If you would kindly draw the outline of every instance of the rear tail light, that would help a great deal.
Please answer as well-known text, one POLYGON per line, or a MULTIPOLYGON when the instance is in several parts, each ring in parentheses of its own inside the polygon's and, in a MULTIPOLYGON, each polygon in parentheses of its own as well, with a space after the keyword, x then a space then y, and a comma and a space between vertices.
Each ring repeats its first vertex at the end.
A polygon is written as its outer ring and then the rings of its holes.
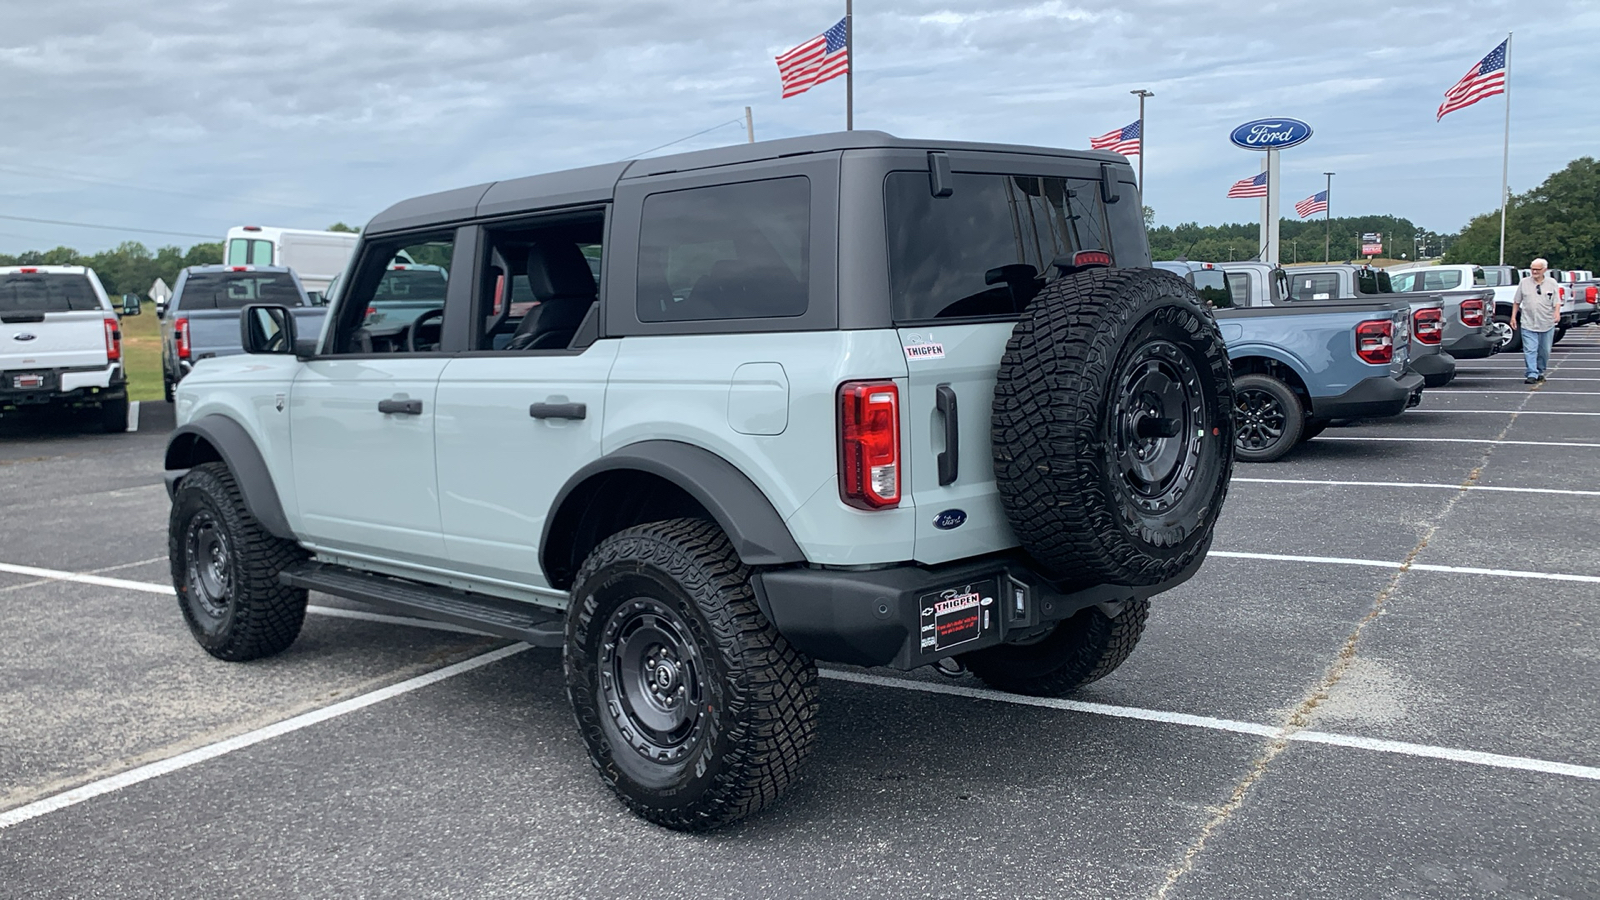
POLYGON ((1442 336, 1442 313, 1440 309, 1426 308, 1416 310, 1413 316, 1413 333, 1418 342, 1431 345, 1440 343, 1442 336))
POLYGON ((376 306, 368 306, 365 311, 365 319, 370 320, 377 312, 376 306))
POLYGON ((900 500, 900 480, 901 476, 897 386, 891 381, 846 382, 839 388, 839 462, 841 499, 848 505, 867 510, 896 507, 900 500))
POLYGON ((1078 267, 1097 266, 1110 267, 1113 263, 1112 256, 1104 250, 1081 250, 1074 253, 1073 264, 1078 267))
POLYGON ((1597 304, 1600 300, 1600 290, 1597 286, 1591 285, 1586 288, 1586 302, 1590 304, 1597 304))
POLYGON ((38 273, 38 268, 34 267, 23 267, 19 269, 19 273, 24 274, 34 274, 38 273))
POLYGON ((242 230, 248 232, 259 232, 263 229, 259 226, 254 226, 248 225, 242 227, 242 230))
POLYGON ((251 267, 247 266, 232 266, 230 271, 237 272, 246 272, 251 271, 251 267))
POLYGON ((191 355, 189 320, 185 318, 179 318, 174 321, 174 336, 177 356, 181 359, 188 359, 191 355))
POLYGON ((1375 364, 1387 364, 1392 362, 1394 350, 1393 337, 1393 323, 1389 320, 1371 320, 1361 323, 1355 328, 1356 347, 1358 355, 1367 362, 1375 364))
POLYGON ((1484 320, 1484 301, 1477 299, 1468 299, 1461 302, 1460 314, 1463 324, 1473 327, 1483 326, 1484 320))
POLYGON ((119 361, 121 354, 121 335, 118 320, 113 317, 106 317, 104 321, 106 348, 107 357, 109 361, 119 361))

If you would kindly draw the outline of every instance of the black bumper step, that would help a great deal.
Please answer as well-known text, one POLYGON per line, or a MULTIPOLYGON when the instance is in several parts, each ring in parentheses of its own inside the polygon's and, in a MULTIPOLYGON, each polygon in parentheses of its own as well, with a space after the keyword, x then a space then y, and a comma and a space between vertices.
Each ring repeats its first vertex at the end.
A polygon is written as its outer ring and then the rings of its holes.
POLYGON ((381 607, 392 613, 458 625, 517 640, 539 647, 561 647, 564 637, 564 618, 558 612, 524 603, 363 572, 339 565, 307 561, 290 567, 279 574, 279 581, 288 586, 312 590, 381 607))

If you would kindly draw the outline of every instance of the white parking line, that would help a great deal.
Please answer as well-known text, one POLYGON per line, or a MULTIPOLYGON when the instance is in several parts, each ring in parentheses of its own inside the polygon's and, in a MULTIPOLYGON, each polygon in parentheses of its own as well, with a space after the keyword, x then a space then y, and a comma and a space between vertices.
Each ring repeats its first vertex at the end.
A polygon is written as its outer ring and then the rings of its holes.
POLYGON ((941 684, 822 668, 821 677, 843 682, 1095 715, 1199 728, 1261 737, 1465 763, 1495 768, 1526 771, 1600 781, 1600 768, 1539 759, 1309 730, 1294 731, 1242 721, 1065 699, 1031 697, 951 684, 941 684))
POLYGON ((1461 574, 1468 574, 1500 577, 1600 584, 1600 576, 1540 572, 1416 563, 1408 565, 1398 562, 1368 559, 1313 556, 1210 550, 1208 556, 1243 559, 1357 566, 1364 567, 1461 574))
POLYGON ((1595 448, 1600 448, 1600 443, 1501 440, 1482 438, 1398 437, 1332 436, 1324 434, 1314 440, 1319 441, 1390 442, 1437 442, 1514 445, 1595 448))
POLYGON ((169 585, 164 585, 35 567, 0 563, 0 572, 4 572, 30 576, 38 578, 64 581, 161 594, 173 594, 173 588, 169 585))
MULTIPOLYGON (((1524 381, 1525 377, 1509 376, 1487 376, 1464 373, 1457 369, 1457 378, 1470 378, 1474 380, 1524 381)), ((1562 375, 1558 379, 1563 382, 1570 381, 1600 381, 1600 377, 1574 377, 1562 375)), ((1444 391, 1443 387, 1435 390, 1444 391)))
POLYGON ((493 663, 529 649, 529 645, 519 643, 495 650, 437 670, 221 741, 83 785, 77 788, 4 812, 0 812, 0 830, 151 779, 174 772, 367 707, 493 663))
POLYGON ((1537 411, 1519 410, 1489 410, 1444 408, 1424 409, 1408 409, 1403 415, 1424 414, 1457 413, 1507 415, 1517 415, 1596 416, 1600 416, 1600 412, 1537 411))
POLYGON ((1484 491, 1600 497, 1600 491, 1557 489, 1526 488, 1438 483, 1393 482, 1385 481, 1365 481, 1257 478, 1234 476, 1231 480, 1235 482, 1274 484, 1422 488, 1453 490, 1484 491))
POLYGON ((1462 389, 1443 388, 1435 390, 1452 394, 1502 394, 1525 395, 1529 394, 1560 395, 1600 396, 1600 392, 1590 391, 1560 391, 1540 389, 1536 391, 1532 390, 1503 390, 1481 389, 1462 389))

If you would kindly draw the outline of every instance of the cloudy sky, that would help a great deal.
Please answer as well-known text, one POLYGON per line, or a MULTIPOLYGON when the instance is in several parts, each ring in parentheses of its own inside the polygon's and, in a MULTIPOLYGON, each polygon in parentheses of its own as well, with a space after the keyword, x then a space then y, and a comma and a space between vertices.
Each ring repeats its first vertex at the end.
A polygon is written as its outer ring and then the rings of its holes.
MULTIPOLYGON (((842 15, 842 0, 551 3, 538 0, 277 0, 249 3, 165 1, 158 3, 0 1, 0 253, 65 244, 90 252, 132 237, 152 246, 216 240, 235 223, 321 228, 339 219, 356 225, 397 199, 441 189, 633 156, 706 128, 710 132, 667 149, 698 149, 743 140, 743 107, 753 106, 758 140, 843 129, 844 80, 781 101, 773 55, 824 30, 842 15), (114 230, 37 223, 24 218, 116 226, 114 230)), ((1497 205, 1504 106, 1500 97, 1433 121, 1444 91, 1513 30, 1511 188, 1526 191, 1576 156, 1600 153, 1595 47, 1600 47, 1600 4, 1590 0, 1423 0, 1410 4, 1140 0, 1079 6, 1057 0, 856 0, 856 125, 902 136, 1074 146, 1137 117, 1131 88, 1150 88, 1146 198, 1159 223, 1253 221, 1256 202, 1224 199, 1229 184, 1258 170, 1259 157, 1227 143, 1232 126, 1260 116, 1296 116, 1313 124, 1312 141, 1284 153, 1283 209, 1322 186, 1322 171, 1335 171, 1334 214, 1393 213, 1447 232, 1497 205)))

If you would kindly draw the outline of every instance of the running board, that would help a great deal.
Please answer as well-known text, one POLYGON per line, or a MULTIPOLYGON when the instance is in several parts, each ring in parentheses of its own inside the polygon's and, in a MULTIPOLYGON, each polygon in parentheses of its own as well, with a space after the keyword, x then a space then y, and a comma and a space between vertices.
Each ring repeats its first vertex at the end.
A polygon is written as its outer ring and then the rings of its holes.
POLYGON ((278 578, 283 585, 317 591, 373 605, 397 614, 457 625, 525 642, 536 647, 561 647, 564 639, 564 619, 560 613, 529 604, 364 572, 334 564, 304 561, 281 571, 278 578))

